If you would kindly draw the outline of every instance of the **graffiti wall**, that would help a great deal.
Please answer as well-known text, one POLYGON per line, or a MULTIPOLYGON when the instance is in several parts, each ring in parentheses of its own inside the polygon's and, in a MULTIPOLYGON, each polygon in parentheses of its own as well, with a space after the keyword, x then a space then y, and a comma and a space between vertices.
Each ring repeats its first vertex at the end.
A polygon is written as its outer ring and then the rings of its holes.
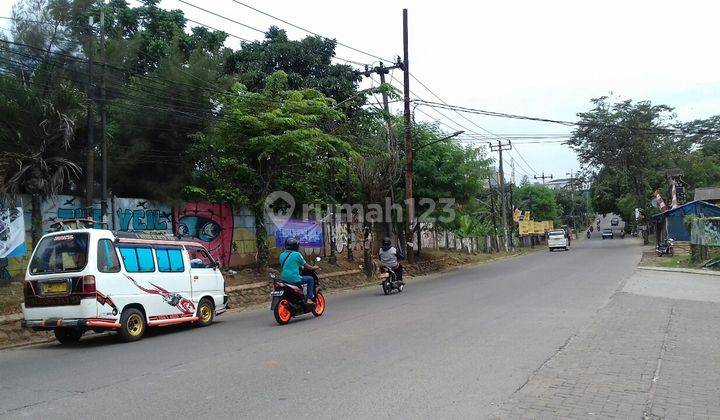
MULTIPOLYGON (((50 198, 42 203, 41 209, 43 228, 43 232, 49 232, 53 224, 62 220, 84 218, 86 217, 84 203, 81 197, 62 195, 58 195, 50 198)), ((93 204, 92 212, 93 214, 93 220, 101 220, 101 212, 100 201, 96 200, 93 204)), ((98 223, 96 227, 101 227, 98 223)))
POLYGON ((218 260, 224 266, 229 266, 232 251, 234 218, 232 211, 228 205, 199 202, 186 203, 182 209, 175 211, 174 217, 177 221, 176 234, 186 237, 192 237, 204 244, 214 258, 218 260))
POLYGON ((142 199, 130 198, 116 198, 112 200, 113 224, 114 229, 122 231, 147 231, 173 233, 173 212, 170 206, 163 204, 142 199))
POLYGON ((720 247, 720 218, 714 217, 710 218, 700 218, 696 219, 692 222, 691 233, 691 243, 697 245, 717 247, 720 247))

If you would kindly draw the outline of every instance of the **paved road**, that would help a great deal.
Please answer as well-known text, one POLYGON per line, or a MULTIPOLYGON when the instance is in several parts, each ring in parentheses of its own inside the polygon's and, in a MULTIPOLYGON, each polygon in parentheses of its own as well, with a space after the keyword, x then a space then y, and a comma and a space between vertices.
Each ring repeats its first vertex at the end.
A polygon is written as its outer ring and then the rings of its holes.
POLYGON ((229 314, 209 328, 163 330, 137 343, 121 344, 112 336, 84 340, 78 348, 66 348, 53 344, 0 352, 0 418, 106 418, 129 417, 146 418, 229 417, 262 418, 369 418, 488 417, 529 380, 531 376, 606 305, 624 279, 631 274, 640 256, 640 247, 631 239, 607 241, 574 241, 570 252, 541 252, 411 282, 404 294, 382 296, 379 286, 330 296, 324 317, 300 319, 284 327, 276 326, 270 312, 266 309, 229 314))

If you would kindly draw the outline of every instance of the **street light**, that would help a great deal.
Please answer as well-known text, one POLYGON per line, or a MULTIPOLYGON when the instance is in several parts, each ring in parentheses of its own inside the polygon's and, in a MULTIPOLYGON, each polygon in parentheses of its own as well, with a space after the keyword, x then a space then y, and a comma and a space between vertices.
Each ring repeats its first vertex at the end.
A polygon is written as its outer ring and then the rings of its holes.
POLYGON ((456 131, 456 132, 446 137, 441 138, 437 140, 427 143, 416 148, 415 147, 415 151, 421 150, 425 147, 456 137, 464 133, 466 131, 456 131))

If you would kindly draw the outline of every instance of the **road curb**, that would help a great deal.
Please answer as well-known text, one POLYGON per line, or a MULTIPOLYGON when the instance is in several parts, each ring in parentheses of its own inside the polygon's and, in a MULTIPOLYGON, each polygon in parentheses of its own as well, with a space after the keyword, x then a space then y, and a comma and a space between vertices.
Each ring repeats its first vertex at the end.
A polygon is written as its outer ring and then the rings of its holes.
POLYGON ((705 275, 716 276, 720 276, 720 272, 716 271, 707 270, 699 269, 681 268, 665 267, 643 266, 636 267, 641 270, 655 271, 668 272, 683 273, 705 275))

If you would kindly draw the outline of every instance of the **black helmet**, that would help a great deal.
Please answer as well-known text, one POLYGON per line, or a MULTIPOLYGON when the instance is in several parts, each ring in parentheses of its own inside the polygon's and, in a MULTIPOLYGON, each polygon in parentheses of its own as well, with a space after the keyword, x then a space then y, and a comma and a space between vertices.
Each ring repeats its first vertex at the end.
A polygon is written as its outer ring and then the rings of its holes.
POLYGON ((384 237, 382 241, 382 245, 387 247, 391 246, 391 238, 389 237, 384 237))
POLYGON ((291 237, 286 240, 285 245, 285 249, 287 250, 298 251, 299 249, 299 243, 297 239, 291 237))

